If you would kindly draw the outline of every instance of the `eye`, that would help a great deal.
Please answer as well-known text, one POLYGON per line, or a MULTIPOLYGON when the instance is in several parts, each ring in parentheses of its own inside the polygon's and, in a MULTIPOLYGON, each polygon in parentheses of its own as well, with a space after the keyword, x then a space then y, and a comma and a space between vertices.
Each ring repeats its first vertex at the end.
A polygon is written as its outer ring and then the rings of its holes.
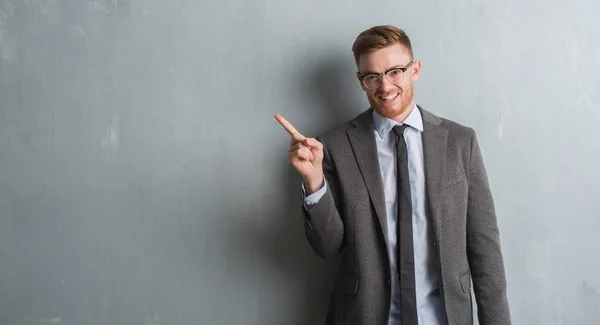
POLYGON ((366 82, 371 82, 376 81, 379 77, 380 76, 373 74, 369 74, 371 75, 367 75, 363 77, 363 80, 366 82))
POLYGON ((399 69, 394 69, 389 71, 388 74, 388 75, 393 76, 398 76, 403 74, 403 73, 402 69, 397 68, 399 69))

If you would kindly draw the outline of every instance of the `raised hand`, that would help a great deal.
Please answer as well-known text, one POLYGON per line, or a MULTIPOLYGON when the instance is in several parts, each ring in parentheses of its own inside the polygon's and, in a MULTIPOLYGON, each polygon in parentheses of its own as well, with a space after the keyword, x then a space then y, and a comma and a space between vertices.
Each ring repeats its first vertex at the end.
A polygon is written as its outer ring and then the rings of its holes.
POLYGON ((313 138, 308 138, 304 136, 295 129, 292 124, 279 114, 275 114, 275 118, 291 136, 290 147, 288 151, 288 158, 290 162, 298 172, 302 175, 306 189, 308 194, 314 193, 323 186, 324 179, 322 166, 323 154, 323 145, 317 140, 313 138))

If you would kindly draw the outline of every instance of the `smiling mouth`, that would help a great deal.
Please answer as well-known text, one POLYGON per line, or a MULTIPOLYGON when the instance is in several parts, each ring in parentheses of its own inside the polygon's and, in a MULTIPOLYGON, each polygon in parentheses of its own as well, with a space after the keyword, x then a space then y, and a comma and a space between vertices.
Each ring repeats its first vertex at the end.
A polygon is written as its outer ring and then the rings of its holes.
POLYGON ((393 100, 399 96, 399 93, 393 93, 395 94, 391 94, 384 96, 379 96, 380 99, 384 101, 389 101, 393 100))

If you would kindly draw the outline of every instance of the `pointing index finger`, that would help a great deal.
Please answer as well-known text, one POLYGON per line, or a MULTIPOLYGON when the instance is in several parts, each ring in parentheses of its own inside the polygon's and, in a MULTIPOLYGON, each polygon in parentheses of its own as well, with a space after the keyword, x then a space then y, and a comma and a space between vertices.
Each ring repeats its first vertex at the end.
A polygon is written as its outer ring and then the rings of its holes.
POLYGON ((276 119, 284 128, 290 135, 299 141, 301 141, 305 139, 305 137, 296 130, 292 124, 285 119, 282 115, 276 113, 275 117, 276 119))

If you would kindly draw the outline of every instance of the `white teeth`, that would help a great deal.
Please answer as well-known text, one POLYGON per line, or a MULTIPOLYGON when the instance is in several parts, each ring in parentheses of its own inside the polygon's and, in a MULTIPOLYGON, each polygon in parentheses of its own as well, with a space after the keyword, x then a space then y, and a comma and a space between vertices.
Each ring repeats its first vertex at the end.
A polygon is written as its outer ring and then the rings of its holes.
POLYGON ((389 100, 394 98, 399 94, 394 94, 392 95, 387 96, 383 97, 384 96, 380 97, 385 100, 389 100))

